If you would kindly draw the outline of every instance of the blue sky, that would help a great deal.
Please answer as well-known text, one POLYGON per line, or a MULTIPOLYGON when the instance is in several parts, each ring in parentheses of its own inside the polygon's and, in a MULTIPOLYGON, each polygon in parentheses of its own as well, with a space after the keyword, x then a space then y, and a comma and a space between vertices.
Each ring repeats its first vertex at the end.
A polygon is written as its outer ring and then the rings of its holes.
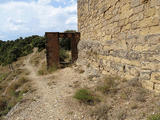
POLYGON ((24 37, 32 35, 44 35, 46 31, 47 32, 62 32, 68 29, 72 29, 77 30, 77 0, 0 0, 0 40, 14 40, 20 37, 24 37))

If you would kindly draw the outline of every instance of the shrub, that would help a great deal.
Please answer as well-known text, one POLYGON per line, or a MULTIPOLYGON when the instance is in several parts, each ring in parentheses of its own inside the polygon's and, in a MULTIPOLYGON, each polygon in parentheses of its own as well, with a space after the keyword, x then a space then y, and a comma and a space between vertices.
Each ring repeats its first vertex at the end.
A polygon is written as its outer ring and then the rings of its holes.
POLYGON ((63 38, 59 40, 60 46, 62 49, 67 50, 71 50, 71 39, 67 38, 63 39, 65 38, 63 38))
POLYGON ((67 51, 61 48, 60 51, 59 55, 60 57, 60 61, 63 62, 64 62, 66 58, 69 58, 69 54, 68 56, 67 51))
POLYGON ((6 114, 7 112, 8 114, 7 106, 8 102, 7 104, 7 99, 5 97, 1 97, 0 95, 0 117, 6 114))
POLYGON ((8 74, 7 73, 3 73, 1 74, 0 75, 0 82, 7 78, 8 76, 8 74))
POLYGON ((91 92, 92 91, 90 91, 86 89, 80 89, 75 93, 74 98, 78 99, 79 101, 84 103, 87 104, 92 105, 97 101, 99 101, 99 99, 94 96, 91 92))
POLYGON ((160 120, 160 114, 159 113, 157 114, 152 115, 149 117, 148 118, 147 120, 160 120))

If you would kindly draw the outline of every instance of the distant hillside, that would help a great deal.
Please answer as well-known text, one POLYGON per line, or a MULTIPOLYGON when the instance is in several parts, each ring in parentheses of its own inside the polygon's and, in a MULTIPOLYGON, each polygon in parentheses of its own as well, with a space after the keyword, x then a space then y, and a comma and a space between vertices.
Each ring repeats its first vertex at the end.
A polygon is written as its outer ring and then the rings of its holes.
POLYGON ((16 61, 20 57, 25 56, 33 52, 33 48, 36 47, 38 47, 39 52, 40 51, 44 49, 45 47, 45 37, 40 36, 36 35, 32 35, 34 36, 30 36, 25 38, 20 37, 20 38, 13 41, 0 41, 0 65, 4 66, 12 63, 16 61))

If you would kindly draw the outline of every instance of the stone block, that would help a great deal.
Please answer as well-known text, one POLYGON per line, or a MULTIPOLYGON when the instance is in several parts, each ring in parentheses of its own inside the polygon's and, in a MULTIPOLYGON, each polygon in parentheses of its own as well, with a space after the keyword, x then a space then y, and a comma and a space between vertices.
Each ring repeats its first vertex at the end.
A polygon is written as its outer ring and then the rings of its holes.
POLYGON ((143 80, 142 82, 141 80, 142 86, 143 87, 147 89, 152 90, 153 90, 154 86, 154 83, 150 81, 143 80))
POLYGON ((140 73, 140 80, 150 80, 151 78, 151 70, 141 70, 140 73))
POLYGON ((137 21, 143 20, 144 16, 142 11, 141 13, 135 14, 129 18, 129 22, 132 22, 130 23, 137 21))
POLYGON ((154 81, 160 81, 160 72, 153 72, 151 75, 151 80, 154 81))
POLYGON ((124 20, 120 20, 118 23, 119 28, 120 27, 125 25, 125 19, 122 19, 124 20))
POLYGON ((112 38, 112 36, 110 35, 106 35, 104 38, 105 41, 111 40, 112 38))
POLYGON ((133 9, 125 9, 127 10, 122 10, 121 14, 120 15, 120 20, 127 18, 130 18, 128 17, 132 16, 133 12, 133 9))
MULTIPOLYGON (((149 34, 150 30, 148 27, 146 28, 144 28, 140 29, 140 35, 145 36, 149 34)), ((146 25, 147 25, 147 24, 146 23, 146 25)))
POLYGON ((139 6, 134 8, 133 9, 134 14, 136 14, 142 12, 144 9, 144 5, 143 4, 139 6))
POLYGON ((124 25, 121 31, 123 32, 127 30, 130 30, 131 28, 131 24, 127 24, 125 27, 124 25))
POLYGON ((131 0, 131 7, 136 7, 140 5, 141 4, 141 0, 131 0))
POLYGON ((153 35, 149 35, 145 36, 145 40, 148 44, 149 45, 158 45, 156 44, 160 43, 160 34, 151 34, 153 35))
POLYGON ((138 52, 142 52, 150 50, 150 46, 147 44, 145 45, 137 45, 132 48, 134 50, 138 52))
POLYGON ((155 84, 154 89, 156 92, 160 92, 160 84, 155 84))
POLYGON ((150 7, 155 7, 156 5, 156 1, 158 0, 151 0, 150 3, 150 7))
POLYGON ((147 18, 143 19, 143 20, 139 22, 139 27, 142 28, 147 27, 152 24, 152 18, 147 18))
POLYGON ((141 54, 139 52, 135 51, 130 51, 129 53, 128 51, 127 58, 130 60, 139 60, 141 58, 141 54))
POLYGON ((131 29, 137 29, 138 27, 138 21, 136 21, 131 24, 131 29))
POLYGON ((126 73, 130 74, 132 76, 139 77, 140 73, 138 69, 134 66, 126 65, 125 68, 126 73))
POLYGON ((152 8, 147 8, 144 13, 145 17, 151 17, 152 16, 153 17, 156 13, 156 8, 154 7, 152 8))
POLYGON ((156 5, 159 5, 160 7, 160 0, 156 0, 156 5))
POLYGON ((150 29, 149 34, 159 34, 160 32, 160 26, 152 26, 150 29))

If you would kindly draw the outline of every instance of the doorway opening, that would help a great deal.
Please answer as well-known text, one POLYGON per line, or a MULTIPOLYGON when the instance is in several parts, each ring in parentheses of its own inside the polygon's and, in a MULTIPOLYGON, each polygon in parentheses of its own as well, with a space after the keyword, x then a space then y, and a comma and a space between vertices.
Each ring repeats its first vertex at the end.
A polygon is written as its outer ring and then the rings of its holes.
POLYGON ((46 45, 47 55, 46 53, 47 61, 47 67, 49 68, 54 66, 59 67, 64 67, 70 64, 75 62, 77 60, 78 56, 78 50, 77 46, 79 42, 80 38, 80 34, 79 32, 67 33, 51 32, 46 32, 46 45))

